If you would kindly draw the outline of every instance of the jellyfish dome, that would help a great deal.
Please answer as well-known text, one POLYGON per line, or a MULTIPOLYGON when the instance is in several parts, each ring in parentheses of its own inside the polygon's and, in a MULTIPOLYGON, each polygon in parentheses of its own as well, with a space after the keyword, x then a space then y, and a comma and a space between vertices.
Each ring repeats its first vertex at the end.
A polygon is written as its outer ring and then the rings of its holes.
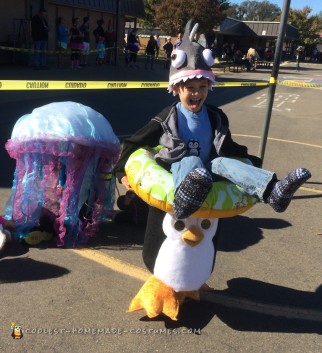
POLYGON ((105 219, 113 207, 115 199, 114 195, 115 181, 111 172, 120 154, 120 143, 107 119, 101 114, 89 107, 75 102, 55 102, 36 108, 29 114, 23 115, 16 123, 13 129, 11 137, 6 144, 6 148, 10 156, 16 160, 16 165, 11 196, 5 208, 6 217, 14 219, 17 225, 15 236, 23 239, 31 229, 39 229, 53 232, 59 246, 81 243, 97 233, 99 222, 105 219))

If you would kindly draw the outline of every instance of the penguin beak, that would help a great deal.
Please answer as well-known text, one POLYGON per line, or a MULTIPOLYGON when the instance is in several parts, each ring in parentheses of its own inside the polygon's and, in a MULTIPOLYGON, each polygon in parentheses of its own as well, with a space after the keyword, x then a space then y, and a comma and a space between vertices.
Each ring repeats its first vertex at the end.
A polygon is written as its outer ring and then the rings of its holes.
POLYGON ((193 247, 197 245, 203 240, 204 236, 204 235, 201 230, 197 227, 195 226, 191 226, 187 231, 182 234, 182 238, 183 242, 192 247, 193 247))

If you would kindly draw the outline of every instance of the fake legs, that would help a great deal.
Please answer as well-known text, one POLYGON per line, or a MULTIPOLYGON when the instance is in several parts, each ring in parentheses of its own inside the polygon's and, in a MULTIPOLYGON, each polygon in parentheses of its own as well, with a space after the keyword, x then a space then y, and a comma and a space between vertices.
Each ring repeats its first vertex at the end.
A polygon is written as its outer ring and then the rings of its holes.
POLYGON ((234 183, 242 188, 245 192, 263 202, 266 196, 265 192, 272 183, 277 180, 274 173, 258 168, 246 164, 237 160, 228 158, 217 158, 212 161, 210 168, 205 168, 200 158, 194 156, 184 157, 181 161, 172 164, 171 169, 173 177, 175 190, 174 207, 174 213, 178 219, 186 218, 199 209, 210 191, 212 186, 212 182, 218 180, 222 177, 234 183), (207 170, 211 169, 212 174, 207 170))
POLYGON ((248 194, 255 197, 261 202, 265 202, 266 195, 264 195, 270 182, 273 181, 277 181, 275 173, 259 168, 244 163, 238 160, 229 158, 219 157, 211 161, 211 170, 213 174, 219 175, 224 178, 239 186, 248 194))
MULTIPOLYGON (((270 181, 277 181, 275 173, 259 168, 247 164, 238 160, 230 158, 218 157, 211 162, 211 167, 206 169, 211 170, 212 181, 220 180, 220 177, 224 178, 241 187, 248 194, 257 198, 262 202, 264 202, 264 194, 270 181)), ((188 174, 195 169, 200 168, 205 168, 200 158, 193 156, 183 158, 181 161, 172 164, 171 170, 173 176, 175 191, 188 174)))
POLYGON ((262 169, 247 165, 239 161, 228 158, 217 158, 212 161, 212 172, 220 175, 224 177, 242 188, 247 193, 259 199, 259 201, 267 203, 277 212, 284 212, 289 205, 295 192, 299 189, 301 185, 311 177, 310 171, 304 168, 298 168, 290 172, 282 179, 278 181, 276 177, 275 173, 262 169))

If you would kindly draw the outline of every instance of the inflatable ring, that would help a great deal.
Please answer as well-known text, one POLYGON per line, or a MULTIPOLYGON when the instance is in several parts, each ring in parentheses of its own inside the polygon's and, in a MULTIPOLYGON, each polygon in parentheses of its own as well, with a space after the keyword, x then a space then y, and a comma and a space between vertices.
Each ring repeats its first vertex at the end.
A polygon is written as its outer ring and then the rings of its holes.
MULTIPOLYGON (((168 213, 173 213, 174 186, 171 173, 166 170, 156 163, 154 156, 163 146, 159 146, 155 148, 141 148, 132 153, 125 166, 125 170, 129 183, 136 194, 150 205, 168 213)), ((201 208, 192 215, 201 218, 221 218, 232 217, 245 212, 255 204, 257 200, 244 192, 236 185, 228 181, 214 182, 211 190, 201 208)), ((248 159, 241 160, 246 163, 251 163, 248 159)))

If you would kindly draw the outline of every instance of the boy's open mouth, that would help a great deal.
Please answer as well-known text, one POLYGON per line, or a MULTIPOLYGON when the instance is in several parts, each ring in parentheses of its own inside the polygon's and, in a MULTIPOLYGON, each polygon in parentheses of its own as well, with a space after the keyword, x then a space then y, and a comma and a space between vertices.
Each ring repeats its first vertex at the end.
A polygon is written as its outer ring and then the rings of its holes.
POLYGON ((201 100, 199 99, 190 99, 190 107, 193 109, 195 109, 199 107, 200 105, 201 100))

